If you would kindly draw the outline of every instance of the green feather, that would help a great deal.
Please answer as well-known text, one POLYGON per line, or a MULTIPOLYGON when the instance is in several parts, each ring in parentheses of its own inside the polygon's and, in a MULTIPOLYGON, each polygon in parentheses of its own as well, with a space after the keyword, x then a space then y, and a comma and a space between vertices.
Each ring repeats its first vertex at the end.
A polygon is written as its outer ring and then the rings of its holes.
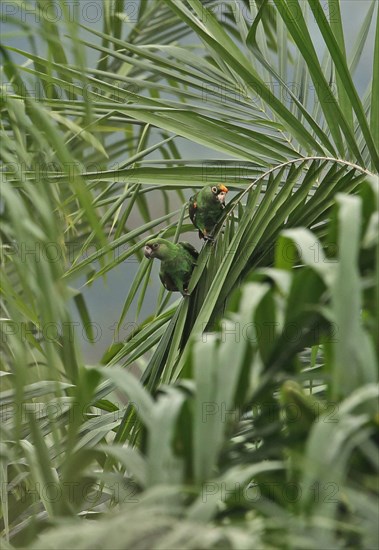
POLYGON ((189 214, 192 222, 199 231, 200 238, 205 238, 210 239, 214 228, 222 216, 225 206, 218 198, 219 193, 226 188, 220 185, 214 186, 206 186, 189 199, 189 214))
POLYGON ((187 292, 192 272, 196 263, 198 257, 198 253, 194 247, 188 243, 184 242, 175 244, 165 239, 157 238, 148 242, 145 246, 145 256, 150 259, 157 258, 161 261, 160 278, 162 283, 168 291, 178 291, 185 295, 189 294, 187 292))

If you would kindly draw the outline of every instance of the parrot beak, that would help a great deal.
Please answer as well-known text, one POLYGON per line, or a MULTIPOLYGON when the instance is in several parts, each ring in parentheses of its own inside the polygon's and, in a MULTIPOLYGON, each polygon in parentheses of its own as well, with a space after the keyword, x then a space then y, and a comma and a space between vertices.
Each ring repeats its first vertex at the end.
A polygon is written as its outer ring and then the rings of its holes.
POLYGON ((151 259, 152 257, 152 252, 153 252, 151 248, 151 247, 146 245, 144 248, 144 254, 146 258, 151 259))
POLYGON ((223 193, 227 194, 225 193, 228 193, 228 188, 226 186, 222 185, 220 185, 220 189, 223 193))

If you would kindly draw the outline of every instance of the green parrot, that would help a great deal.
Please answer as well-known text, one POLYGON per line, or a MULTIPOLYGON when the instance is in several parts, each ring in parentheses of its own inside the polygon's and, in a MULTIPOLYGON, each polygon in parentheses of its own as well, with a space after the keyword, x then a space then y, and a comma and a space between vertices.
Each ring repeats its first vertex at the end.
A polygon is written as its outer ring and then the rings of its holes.
POLYGON ((189 215, 193 224, 199 231, 199 237, 208 240, 212 241, 213 239, 211 234, 220 218, 225 207, 225 196, 228 191, 227 187, 221 184, 218 185, 206 186, 189 199, 189 215))
POLYGON ((182 242, 175 244, 163 238, 154 238, 145 245, 144 252, 145 257, 149 259, 157 258, 161 260, 160 279, 165 288, 170 291, 177 291, 181 292, 183 296, 188 296, 188 287, 192 272, 199 254, 195 248, 190 244, 186 242, 182 242))

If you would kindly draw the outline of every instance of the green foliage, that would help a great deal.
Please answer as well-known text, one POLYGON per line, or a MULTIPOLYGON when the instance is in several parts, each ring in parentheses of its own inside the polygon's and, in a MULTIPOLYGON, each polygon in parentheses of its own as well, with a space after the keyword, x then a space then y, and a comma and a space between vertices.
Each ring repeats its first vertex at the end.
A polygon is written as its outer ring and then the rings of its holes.
POLYGON ((2 47, 4 76, 1 99, 2 183, 2 364, 1 523, 4 548, 22 547, 45 548, 302 548, 377 547, 376 500, 378 496, 377 439, 378 313, 378 188, 377 91, 379 78, 377 6, 372 2, 349 51, 339 1, 329 1, 327 14, 318 0, 306 4, 295 1, 146 0, 131 14, 128 2, 103 2, 102 31, 71 14, 65 1, 38 3, 38 48, 32 23, 9 19, 29 43, 29 48, 2 47), (82 289, 135 257, 140 264, 126 291, 121 287, 118 329, 146 306, 151 267, 140 251, 155 236, 177 240, 193 229, 187 218, 186 198, 202 185, 223 182, 232 192, 214 244, 204 244, 189 286, 191 297, 170 302, 170 294, 162 290, 150 315, 121 343, 110 343, 100 365, 87 365, 74 329, 75 307, 89 342, 96 340, 82 289), (372 25, 376 34, 371 82, 361 98, 353 80, 372 25), (317 27, 325 49, 321 56, 309 23, 317 27), (204 148, 197 158, 187 158, 190 143, 204 148), (61 22, 53 23, 46 8, 60 8, 61 22), (144 371, 140 381, 128 369, 137 365, 144 371))

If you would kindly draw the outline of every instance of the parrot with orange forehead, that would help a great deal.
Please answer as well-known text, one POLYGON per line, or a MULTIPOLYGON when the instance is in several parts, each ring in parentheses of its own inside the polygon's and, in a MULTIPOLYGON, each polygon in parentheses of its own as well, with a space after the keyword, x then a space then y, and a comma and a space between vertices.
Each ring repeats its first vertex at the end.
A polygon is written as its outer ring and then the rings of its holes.
POLYGON ((198 229, 200 238, 211 241, 213 240, 212 232, 220 219, 225 208, 225 198, 228 188, 222 184, 210 185, 204 187, 189 199, 189 216, 194 226, 198 229))

